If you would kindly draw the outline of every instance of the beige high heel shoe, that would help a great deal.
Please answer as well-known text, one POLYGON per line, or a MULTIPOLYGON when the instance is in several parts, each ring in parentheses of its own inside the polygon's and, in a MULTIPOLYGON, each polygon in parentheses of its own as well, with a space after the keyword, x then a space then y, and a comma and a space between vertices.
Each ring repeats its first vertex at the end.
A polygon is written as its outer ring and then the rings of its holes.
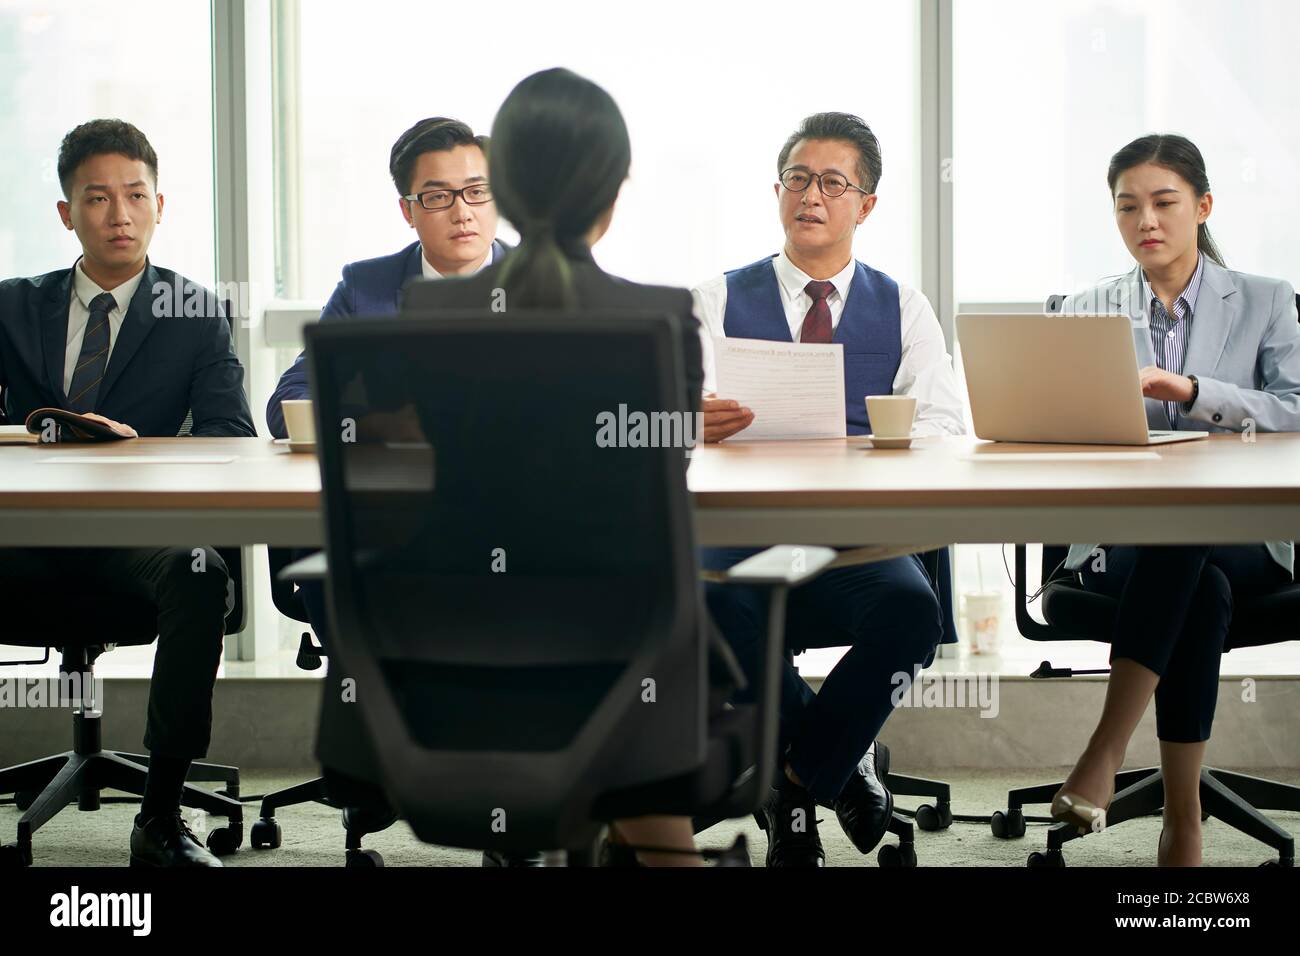
POLYGON ((1050 815, 1056 820, 1077 826, 1079 834, 1098 833, 1106 828, 1106 810, 1075 794, 1059 791, 1053 799, 1050 808, 1050 815))

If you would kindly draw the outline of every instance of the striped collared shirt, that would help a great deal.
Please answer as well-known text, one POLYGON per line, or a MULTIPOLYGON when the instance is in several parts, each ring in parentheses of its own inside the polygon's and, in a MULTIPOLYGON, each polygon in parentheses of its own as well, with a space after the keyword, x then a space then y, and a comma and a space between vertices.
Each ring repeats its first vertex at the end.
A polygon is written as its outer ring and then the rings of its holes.
MULTIPOLYGON (((1182 374, 1188 340, 1204 268, 1204 255, 1198 255, 1198 265, 1187 286, 1174 302, 1174 315, 1171 317, 1165 306, 1153 292, 1144 273, 1143 278, 1144 301, 1148 303, 1149 322, 1152 344, 1158 367, 1174 374, 1182 374)), ((1171 427, 1176 428, 1179 406, 1178 402, 1164 402, 1171 427)))

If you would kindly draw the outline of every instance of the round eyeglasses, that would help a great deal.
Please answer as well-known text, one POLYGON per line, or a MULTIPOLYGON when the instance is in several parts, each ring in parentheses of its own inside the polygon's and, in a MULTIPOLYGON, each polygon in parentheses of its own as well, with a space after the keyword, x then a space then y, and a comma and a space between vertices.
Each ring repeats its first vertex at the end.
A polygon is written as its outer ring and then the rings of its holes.
POLYGON ((869 192, 849 182, 843 175, 833 172, 819 174, 800 167, 791 167, 782 172, 780 176, 780 182, 790 192, 803 192, 809 187, 813 180, 817 180, 820 192, 827 198, 837 198, 842 196, 849 188, 870 196, 869 192))

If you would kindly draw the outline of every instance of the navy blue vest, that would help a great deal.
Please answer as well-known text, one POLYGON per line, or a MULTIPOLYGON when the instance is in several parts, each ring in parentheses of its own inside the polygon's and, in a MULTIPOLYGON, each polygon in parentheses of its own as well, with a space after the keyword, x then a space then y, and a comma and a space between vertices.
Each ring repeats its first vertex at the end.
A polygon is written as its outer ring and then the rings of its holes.
MULTIPOLYGON (((890 395, 901 360, 901 328, 898 285, 889 277, 857 261, 853 280, 832 340, 843 345, 847 434, 854 435, 867 434, 871 431, 864 400, 867 395, 890 395)), ((774 256, 726 273, 727 293, 724 330, 728 337, 772 340, 788 342, 792 340, 773 263, 774 256)))

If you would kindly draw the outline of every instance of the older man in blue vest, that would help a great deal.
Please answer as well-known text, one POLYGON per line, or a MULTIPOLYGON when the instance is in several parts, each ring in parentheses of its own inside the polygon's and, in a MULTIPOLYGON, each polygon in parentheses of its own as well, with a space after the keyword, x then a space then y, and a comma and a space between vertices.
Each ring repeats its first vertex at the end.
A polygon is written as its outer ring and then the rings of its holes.
MULTIPOLYGON (((729 337, 844 345, 846 432, 855 435, 871 432, 863 396, 897 394, 918 399, 913 435, 963 434, 962 401, 940 326, 925 296, 853 258, 853 235, 874 209, 882 169, 879 142, 861 118, 839 112, 808 116, 780 151, 775 191, 786 241, 782 252, 704 283, 695 290, 696 308, 703 328, 706 391, 713 388, 712 339, 729 337)), ((940 603, 919 560, 912 556, 834 570, 791 595, 786 635, 792 646, 848 646, 817 695, 788 665, 783 680, 778 782, 758 817, 768 836, 768 866, 824 866, 824 855, 815 824, 816 804, 834 809, 843 829, 858 849, 869 853, 885 833, 893 807, 875 738, 891 712, 899 674, 912 675, 930 658, 943 633, 940 603)), ((748 671, 758 667, 757 649, 765 629, 766 601, 756 590, 710 586, 707 599, 713 616, 748 671)), ((707 394, 703 405, 706 442, 742 434, 754 420, 753 412, 724 395, 707 394)), ((704 551, 704 566, 721 570, 753 552, 749 549, 717 548, 704 551)))

